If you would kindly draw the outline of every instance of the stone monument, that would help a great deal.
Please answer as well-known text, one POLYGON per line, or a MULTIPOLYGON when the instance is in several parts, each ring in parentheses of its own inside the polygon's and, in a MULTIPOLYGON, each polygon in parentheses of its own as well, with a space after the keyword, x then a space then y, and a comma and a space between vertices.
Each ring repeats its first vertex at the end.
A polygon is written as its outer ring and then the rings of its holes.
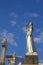
POLYGON ((27 65, 28 63, 28 65, 32 64, 36 64, 37 65, 38 63, 38 56, 34 46, 33 35, 32 37, 33 29, 33 25, 31 21, 28 26, 28 23, 26 26, 26 35, 27 45, 26 49, 27 49, 25 56, 24 64, 27 65))
POLYGON ((16 54, 15 51, 13 55, 6 55, 6 57, 8 61, 8 65, 15 65, 16 54))

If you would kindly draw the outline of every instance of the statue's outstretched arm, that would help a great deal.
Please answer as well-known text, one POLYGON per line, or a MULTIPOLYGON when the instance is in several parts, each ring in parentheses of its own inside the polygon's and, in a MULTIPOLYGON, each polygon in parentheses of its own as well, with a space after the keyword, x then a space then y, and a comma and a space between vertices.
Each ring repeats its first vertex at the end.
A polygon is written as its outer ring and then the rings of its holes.
POLYGON ((25 31, 28 32, 29 30, 28 25, 29 24, 25 25, 25 31))

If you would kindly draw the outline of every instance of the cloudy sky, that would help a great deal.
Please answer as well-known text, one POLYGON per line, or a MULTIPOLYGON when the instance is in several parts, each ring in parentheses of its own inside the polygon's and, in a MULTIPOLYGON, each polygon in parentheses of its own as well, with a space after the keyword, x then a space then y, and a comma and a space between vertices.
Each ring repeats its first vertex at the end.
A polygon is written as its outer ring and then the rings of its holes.
MULTIPOLYGON (((33 29, 34 27, 33 31, 34 29, 33 34, 34 40, 34 44, 36 48, 36 50, 38 54, 39 62, 41 62, 42 64, 43 60, 43 0, 0 0, 0 51, 2 50, 1 45, 1 40, 4 38, 8 39, 7 40, 7 44, 6 42, 7 48, 6 54, 13 54, 15 51, 17 56, 21 56, 24 57, 26 52, 26 35, 25 28, 25 24, 31 22, 33 23, 33 29)), ((1 52, 0 53, 1 56, 1 52)))

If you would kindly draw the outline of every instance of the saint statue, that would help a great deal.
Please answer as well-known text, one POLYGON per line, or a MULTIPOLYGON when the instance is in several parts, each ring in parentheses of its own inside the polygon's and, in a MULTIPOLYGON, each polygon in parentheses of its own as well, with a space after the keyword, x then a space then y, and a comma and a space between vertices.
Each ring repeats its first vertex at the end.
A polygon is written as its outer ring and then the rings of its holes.
POLYGON ((32 35, 33 29, 33 25, 31 21, 29 25, 28 23, 26 26, 26 33, 27 45, 27 52, 34 52, 34 50, 33 39, 32 35))

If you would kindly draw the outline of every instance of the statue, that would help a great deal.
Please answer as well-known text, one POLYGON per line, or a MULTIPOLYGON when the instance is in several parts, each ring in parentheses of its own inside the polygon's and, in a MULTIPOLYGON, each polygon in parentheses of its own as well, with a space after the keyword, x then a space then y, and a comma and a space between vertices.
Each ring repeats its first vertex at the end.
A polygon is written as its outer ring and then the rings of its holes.
POLYGON ((34 50, 33 39, 32 35, 33 29, 33 24, 30 22, 29 26, 27 23, 26 27, 26 31, 27 35, 26 34, 27 44, 27 52, 34 52, 34 50))

